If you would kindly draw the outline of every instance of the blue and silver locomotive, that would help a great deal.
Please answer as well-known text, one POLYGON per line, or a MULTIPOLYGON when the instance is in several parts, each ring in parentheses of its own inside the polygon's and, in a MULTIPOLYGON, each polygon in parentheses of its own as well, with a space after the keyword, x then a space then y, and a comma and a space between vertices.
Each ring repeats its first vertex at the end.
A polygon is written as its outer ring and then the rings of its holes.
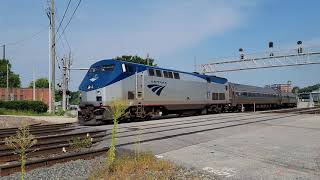
POLYGON ((127 119, 144 118, 142 119, 169 114, 178 114, 180 115, 185 113, 202 114, 217 112, 239 110, 240 106, 247 106, 255 101, 255 105, 270 104, 274 104, 281 105, 281 95, 276 91, 271 89, 265 90, 261 93, 253 91, 261 91, 261 89, 250 88, 250 92, 245 93, 246 89, 238 85, 229 83, 227 79, 220 77, 188 72, 174 70, 110 59, 108 60, 102 60, 97 62, 91 66, 80 85, 79 89, 81 93, 78 116, 80 124, 99 124, 108 121, 112 121, 112 114, 109 105, 113 100, 123 100, 128 103, 128 108, 123 118, 127 119), (255 95, 253 98, 247 95, 255 95))

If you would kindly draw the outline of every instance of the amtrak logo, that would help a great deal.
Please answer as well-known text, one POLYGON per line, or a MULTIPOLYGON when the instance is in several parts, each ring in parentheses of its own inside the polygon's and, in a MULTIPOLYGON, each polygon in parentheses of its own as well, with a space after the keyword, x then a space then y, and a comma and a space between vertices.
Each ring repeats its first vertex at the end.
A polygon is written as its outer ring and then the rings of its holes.
POLYGON ((96 81, 98 79, 98 75, 96 73, 95 76, 90 79, 88 79, 92 82, 96 81))
POLYGON ((163 86, 155 84, 151 84, 146 86, 149 88, 154 92, 155 92, 156 95, 160 96, 160 95, 162 91, 165 87, 166 86, 163 86))

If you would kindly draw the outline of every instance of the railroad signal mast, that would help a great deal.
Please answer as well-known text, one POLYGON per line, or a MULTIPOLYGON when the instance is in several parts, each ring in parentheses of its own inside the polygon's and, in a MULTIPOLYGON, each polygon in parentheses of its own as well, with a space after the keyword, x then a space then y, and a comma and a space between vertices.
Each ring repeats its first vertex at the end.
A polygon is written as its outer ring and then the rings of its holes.
POLYGON ((269 52, 260 54, 251 54, 246 55, 241 47, 239 50, 239 58, 223 58, 224 60, 220 62, 204 64, 199 65, 200 72, 205 73, 212 73, 227 72, 247 70, 258 69, 262 69, 279 67, 296 66, 316 64, 320 64, 320 50, 306 49, 302 48, 302 41, 297 41, 297 48, 292 50, 284 51, 273 51, 273 42, 269 42, 269 52))
POLYGON ((58 92, 61 93, 62 97, 62 107, 64 111, 67 110, 69 103, 69 97, 68 97, 70 94, 69 88, 70 74, 70 67, 72 63, 71 62, 71 52, 69 52, 69 56, 61 59, 62 63, 62 83, 57 85, 60 87, 61 87, 61 91, 58 92))

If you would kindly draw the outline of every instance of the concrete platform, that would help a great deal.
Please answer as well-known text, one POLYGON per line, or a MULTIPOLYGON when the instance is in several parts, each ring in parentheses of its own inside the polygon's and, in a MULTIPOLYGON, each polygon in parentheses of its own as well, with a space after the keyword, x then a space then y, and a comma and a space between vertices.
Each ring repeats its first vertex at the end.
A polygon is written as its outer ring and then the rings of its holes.
MULTIPOLYGON (((151 151, 160 157, 170 160, 182 165, 199 169, 205 170, 222 179, 313 179, 320 179, 320 115, 282 114, 271 113, 266 114, 254 113, 227 113, 222 114, 177 118, 121 124, 119 124, 118 135, 118 145, 123 148, 133 150, 137 149, 145 151, 151 151)), ((110 136, 107 136, 106 140, 95 148, 107 146, 110 141, 110 136)), ((110 132, 112 125, 91 128, 105 129, 110 132)))

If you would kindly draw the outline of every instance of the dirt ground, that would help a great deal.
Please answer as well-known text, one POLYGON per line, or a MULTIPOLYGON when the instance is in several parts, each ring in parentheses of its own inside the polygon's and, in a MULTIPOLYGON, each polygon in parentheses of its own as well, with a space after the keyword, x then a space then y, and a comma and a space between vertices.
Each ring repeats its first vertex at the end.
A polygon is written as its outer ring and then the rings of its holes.
POLYGON ((39 124, 39 123, 43 124, 47 124, 66 123, 70 123, 77 122, 77 118, 69 118, 58 116, 11 116, 7 115, 9 116, 0 116, 0 129, 5 128, 19 127, 25 122, 30 125, 33 124, 39 124))

